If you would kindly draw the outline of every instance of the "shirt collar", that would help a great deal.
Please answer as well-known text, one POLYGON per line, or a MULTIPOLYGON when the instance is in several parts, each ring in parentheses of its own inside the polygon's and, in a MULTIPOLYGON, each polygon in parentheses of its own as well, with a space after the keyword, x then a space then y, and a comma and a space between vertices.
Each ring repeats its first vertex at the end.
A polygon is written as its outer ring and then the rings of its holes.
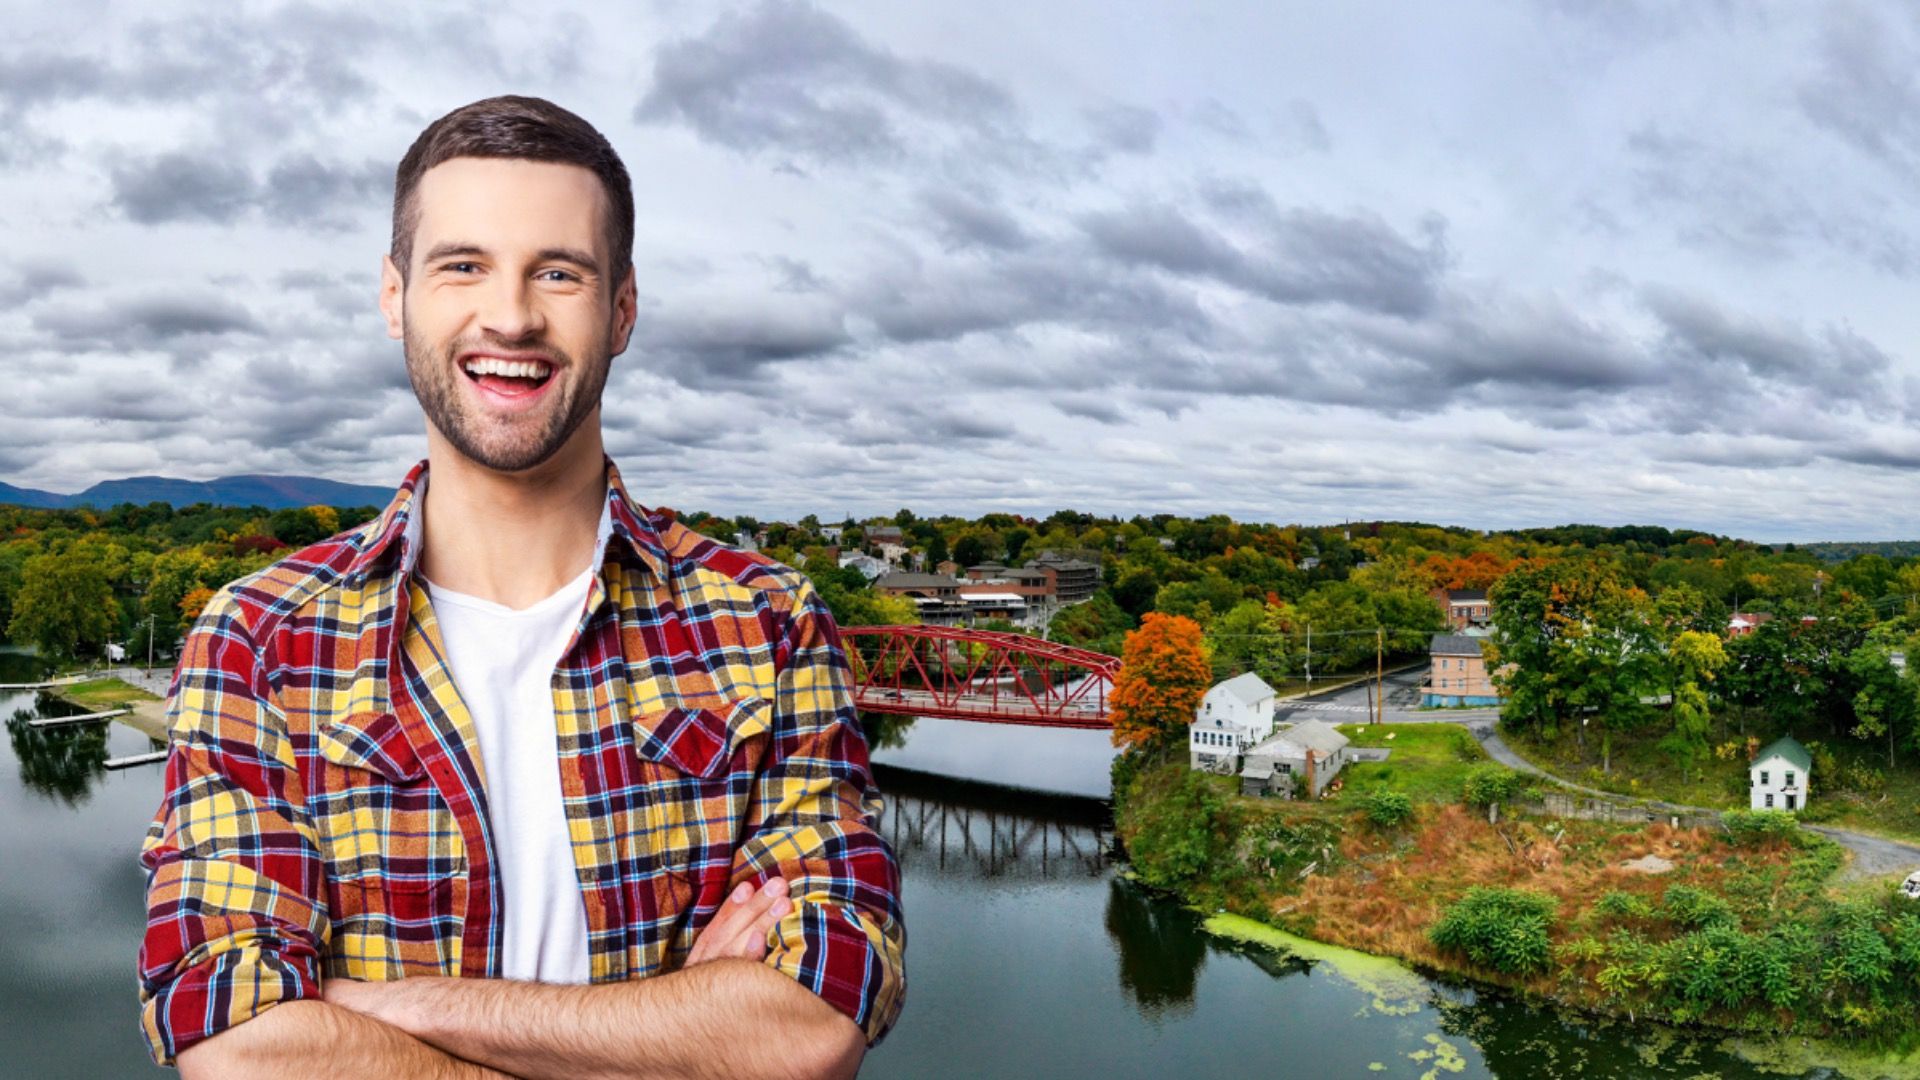
MULTIPOLYGON (((375 521, 360 531, 358 542, 362 545, 343 575, 350 584, 359 585, 377 568, 398 557, 401 577, 410 577, 415 568, 421 547, 422 517, 417 511, 425 492, 430 459, 422 459, 410 469, 392 499, 375 521)), ((602 452, 607 487, 593 563, 598 566, 615 540, 663 581, 668 575, 668 555, 661 533, 674 525, 669 511, 654 511, 632 501, 625 491, 616 463, 602 452)))

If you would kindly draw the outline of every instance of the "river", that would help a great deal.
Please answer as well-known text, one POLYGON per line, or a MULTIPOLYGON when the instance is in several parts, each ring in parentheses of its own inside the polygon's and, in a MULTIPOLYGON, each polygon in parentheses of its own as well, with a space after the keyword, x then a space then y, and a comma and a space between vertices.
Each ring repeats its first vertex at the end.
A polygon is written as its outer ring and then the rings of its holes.
MULTIPOLYGON (((1147 895, 1128 880, 1113 853, 1106 789, 1105 735, 922 720, 875 732, 875 762, 888 805, 881 829, 900 857, 909 939, 910 992, 897 1028, 868 1055, 863 1078, 1121 1077, 1649 1077, 1870 1076, 1874 1073, 1801 1067, 1767 1072, 1711 1040, 1680 1039, 1651 1026, 1585 1022, 1413 975, 1390 963, 1336 951, 1310 962, 1208 933, 1197 914, 1147 895)), ((0 691, 9 737, 0 770, 0 1038, 0 1075, 7 1077, 131 1077, 167 1074, 148 1063, 138 1029, 134 965, 144 914, 137 846, 159 798, 160 767, 104 771, 102 760, 149 749, 147 738, 118 724, 31 730, 27 718, 78 712, 43 694, 0 691)), ((30 658, 0 650, 0 683, 33 676, 30 658)))

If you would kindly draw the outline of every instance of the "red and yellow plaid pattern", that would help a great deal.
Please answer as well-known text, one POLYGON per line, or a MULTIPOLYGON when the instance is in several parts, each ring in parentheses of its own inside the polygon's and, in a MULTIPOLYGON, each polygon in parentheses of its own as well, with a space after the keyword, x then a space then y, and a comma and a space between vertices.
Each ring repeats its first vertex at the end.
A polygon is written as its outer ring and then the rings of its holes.
MULTIPOLYGON (((166 794, 146 835, 148 925, 138 959, 142 1021, 155 1061, 170 1065, 179 1051, 280 1002, 316 996, 325 977, 383 980, 417 974, 498 977, 501 921, 476 732, 443 660, 444 646, 425 591, 413 578, 418 530, 407 527, 428 462, 419 462, 379 518, 223 587, 192 628, 170 688, 166 794)), ((722 545, 629 501, 610 457, 606 465, 613 533, 573 638, 552 680, 563 797, 587 919, 593 982, 644 978, 676 970, 735 883, 784 876, 795 904, 770 934, 767 962, 848 1014, 876 1044, 892 1026, 905 996, 904 932, 897 859, 875 829, 882 806, 854 711, 848 667, 831 616, 806 577, 769 559, 722 545)))

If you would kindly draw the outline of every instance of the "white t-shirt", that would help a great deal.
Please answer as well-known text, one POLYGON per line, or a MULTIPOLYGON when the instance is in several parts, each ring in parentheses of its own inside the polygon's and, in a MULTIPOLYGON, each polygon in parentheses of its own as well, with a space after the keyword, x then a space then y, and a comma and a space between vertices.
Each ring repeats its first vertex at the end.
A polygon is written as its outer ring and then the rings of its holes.
POLYGON ((590 982, 587 920, 563 807, 558 761, 558 734, 551 687, 552 676, 583 613, 594 573, 611 531, 610 513, 603 507, 599 538, 591 565, 554 594, 521 610, 442 588, 421 575, 445 645, 451 676, 475 724, 486 781, 487 808, 502 888, 502 977, 553 983, 590 982))

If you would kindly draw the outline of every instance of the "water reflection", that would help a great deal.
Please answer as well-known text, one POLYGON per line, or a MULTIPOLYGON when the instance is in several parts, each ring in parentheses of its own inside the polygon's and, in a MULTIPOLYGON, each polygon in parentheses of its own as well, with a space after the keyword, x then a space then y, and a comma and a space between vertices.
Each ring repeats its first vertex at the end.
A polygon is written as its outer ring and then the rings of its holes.
POLYGON ((105 775, 108 735, 106 724, 92 723, 46 728, 34 728, 29 721, 37 716, 59 715, 50 709, 30 708, 15 711, 6 721, 11 747, 18 762, 22 781, 29 789, 74 808, 86 802, 96 781, 105 775))
POLYGON ((1090 800, 1028 792, 916 773, 876 764, 875 773, 885 797, 879 828, 905 870, 970 879, 1007 879, 1096 878, 1106 873, 1111 862, 1111 823, 1104 805, 1090 800))
POLYGON ((1185 908, 1152 900, 1143 890, 1119 878, 1109 880, 1104 923, 1118 958, 1118 975, 1121 988, 1145 1013, 1179 1015, 1191 1009, 1197 980, 1210 948, 1200 926, 1200 917, 1185 908))
POLYGON ((915 717, 864 712, 858 715, 871 751, 898 749, 907 746, 907 738, 914 726, 915 717))

